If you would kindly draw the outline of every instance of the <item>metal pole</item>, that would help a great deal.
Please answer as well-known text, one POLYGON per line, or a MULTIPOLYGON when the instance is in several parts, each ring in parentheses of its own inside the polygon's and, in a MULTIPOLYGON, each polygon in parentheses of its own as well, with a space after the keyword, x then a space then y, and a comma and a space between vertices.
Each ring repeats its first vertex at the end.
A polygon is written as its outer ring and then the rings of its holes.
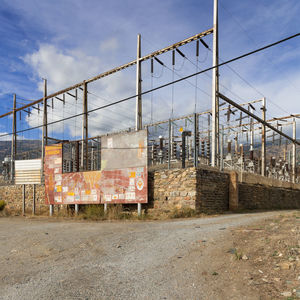
MULTIPOLYGON (((253 157, 254 145, 254 136, 253 123, 253 119, 251 116, 250 121, 250 159, 253 160, 254 156, 253 157)), ((253 113, 253 109, 251 108, 250 107, 250 112, 253 113)))
POLYGON ((50 216, 53 216, 54 209, 54 205, 50 204, 49 208, 49 212, 50 216))
POLYGON ((197 145, 198 129, 198 118, 196 112, 194 115, 194 167, 197 167, 198 165, 198 154, 199 150, 197 145))
POLYGON ((223 171, 224 167, 224 156, 223 158, 224 154, 224 125, 222 125, 221 128, 221 138, 220 153, 220 170, 223 171))
MULTIPOLYGON (((137 39, 137 55, 136 66, 137 64, 136 73, 136 122, 136 131, 141 130, 142 128, 142 100, 141 93, 142 89, 141 68, 141 59, 140 61, 141 55, 141 36, 142 35, 138 34, 137 39)), ((142 215, 141 214, 141 203, 137 203, 138 216, 142 215)))
POLYGON ((33 201, 32 214, 35 215, 36 211, 36 186, 37 185, 33 184, 33 201))
POLYGON ((11 153, 11 180, 13 183, 14 177, 14 166, 16 158, 16 110, 16 94, 14 94, 13 97, 13 117, 12 130, 13 134, 12 136, 11 153))
POLYGON ((25 204, 26 206, 25 199, 25 184, 23 184, 23 190, 22 188, 23 192, 23 196, 22 194, 23 198, 22 209, 23 216, 25 216, 25 204))
POLYGON ((79 205, 77 204, 75 204, 75 214, 78 215, 79 209, 79 205))
MULTIPOLYGON (((261 175, 264 176, 265 176, 266 166, 266 128, 265 124, 262 124, 262 135, 261 140, 262 138, 261 145, 261 175)), ((264 96, 262 103, 262 118, 265 123, 266 120, 266 99, 264 96)))
MULTIPOLYGON (((292 175, 293 183, 297 182, 296 181, 296 174, 297 176, 296 171, 296 144, 294 141, 292 151, 293 151, 292 158, 292 171, 293 177, 292 175)), ((293 139, 296 140, 296 122, 294 117, 293 122, 293 139)))
POLYGON ((107 203, 104 203, 104 213, 106 214, 107 213, 107 209, 108 207, 107 203))
POLYGON ((182 133, 182 168, 185 168, 185 163, 186 151, 185 147, 186 149, 186 133, 184 130, 182 133))
POLYGON ((211 158, 211 164, 213 167, 216 166, 216 160, 218 152, 219 126, 219 100, 218 96, 219 86, 218 73, 219 73, 217 65, 218 65, 218 8, 218 0, 214 0, 214 4, 213 25, 214 23, 213 30, 213 67, 216 67, 212 71, 212 135, 211 158))
POLYGON ((41 148, 42 154, 41 153, 42 159, 42 176, 44 172, 44 165, 45 149, 45 145, 47 145, 48 138, 47 123, 47 81, 46 79, 42 79, 44 80, 44 86, 43 105, 43 118, 42 137, 42 150, 41 148))
POLYGON ((141 213, 142 207, 141 203, 138 203, 138 216, 141 216, 141 213))
POLYGON ((82 128, 81 157, 81 167, 82 169, 87 170, 88 162, 88 123, 87 104, 87 84, 84 80, 83 89, 83 113, 82 128))
POLYGON ((169 119, 168 128, 169 132, 168 143, 168 169, 172 168, 171 167, 171 148, 172 150, 171 146, 172 134, 171 125, 172 127, 171 119, 169 119))
POLYGON ((136 120, 136 129, 137 131, 142 129, 142 98, 140 94, 141 94, 142 88, 141 69, 141 60, 140 62, 141 54, 141 36, 142 35, 138 34, 137 39, 137 61, 136 66, 137 64, 136 73, 136 120))

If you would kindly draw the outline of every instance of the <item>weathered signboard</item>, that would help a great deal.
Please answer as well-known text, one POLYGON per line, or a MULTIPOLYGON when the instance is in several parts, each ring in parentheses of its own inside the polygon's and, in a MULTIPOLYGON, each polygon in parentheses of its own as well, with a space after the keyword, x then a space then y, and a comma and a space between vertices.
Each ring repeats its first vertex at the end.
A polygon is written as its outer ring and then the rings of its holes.
POLYGON ((58 204, 62 203, 61 193, 62 171, 62 144, 56 145, 46 146, 45 149, 44 169, 45 175, 45 196, 46 204, 58 204))
POLYGON ((41 184, 41 168, 42 164, 41 163, 41 159, 31 159, 29 160, 16 160, 15 163, 15 184, 41 184))
POLYGON ((106 137, 101 140, 102 149, 101 150, 101 171, 89 171, 69 173, 62 174, 62 145, 47 146, 45 156, 45 170, 46 200, 48 204, 86 204, 109 203, 147 203, 148 186, 147 183, 147 131, 140 131, 127 134, 120 134, 106 137))

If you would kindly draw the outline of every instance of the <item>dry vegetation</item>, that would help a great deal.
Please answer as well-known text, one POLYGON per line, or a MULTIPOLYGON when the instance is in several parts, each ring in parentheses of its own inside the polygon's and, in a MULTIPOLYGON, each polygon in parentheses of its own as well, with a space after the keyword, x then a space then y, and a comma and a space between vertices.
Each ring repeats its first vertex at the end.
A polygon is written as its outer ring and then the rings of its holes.
POLYGON ((261 299, 300 299, 300 211, 289 215, 281 215, 275 218, 264 221, 254 226, 240 228, 232 231, 233 248, 228 250, 228 255, 231 255, 232 265, 232 271, 239 275, 240 272, 248 275, 245 279, 245 284, 259 292, 261 299))

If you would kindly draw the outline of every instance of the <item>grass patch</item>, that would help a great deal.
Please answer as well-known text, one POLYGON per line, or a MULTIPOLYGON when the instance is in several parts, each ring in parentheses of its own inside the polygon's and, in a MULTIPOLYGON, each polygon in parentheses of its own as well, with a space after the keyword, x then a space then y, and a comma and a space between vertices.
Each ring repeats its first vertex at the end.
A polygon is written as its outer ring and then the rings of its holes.
POLYGON ((0 211, 3 211, 6 205, 6 202, 4 200, 0 200, 0 211))

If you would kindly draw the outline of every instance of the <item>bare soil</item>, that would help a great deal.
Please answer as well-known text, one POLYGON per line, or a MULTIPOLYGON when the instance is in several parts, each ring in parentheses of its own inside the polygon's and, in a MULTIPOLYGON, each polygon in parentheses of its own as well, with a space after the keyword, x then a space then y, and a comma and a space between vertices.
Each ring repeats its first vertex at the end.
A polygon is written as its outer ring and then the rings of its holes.
POLYGON ((300 287, 299 242, 300 213, 296 211, 226 215, 208 218, 197 218, 163 221, 144 221, 94 222, 40 218, 0 218, 0 299, 215 299, 296 299, 300 287))

